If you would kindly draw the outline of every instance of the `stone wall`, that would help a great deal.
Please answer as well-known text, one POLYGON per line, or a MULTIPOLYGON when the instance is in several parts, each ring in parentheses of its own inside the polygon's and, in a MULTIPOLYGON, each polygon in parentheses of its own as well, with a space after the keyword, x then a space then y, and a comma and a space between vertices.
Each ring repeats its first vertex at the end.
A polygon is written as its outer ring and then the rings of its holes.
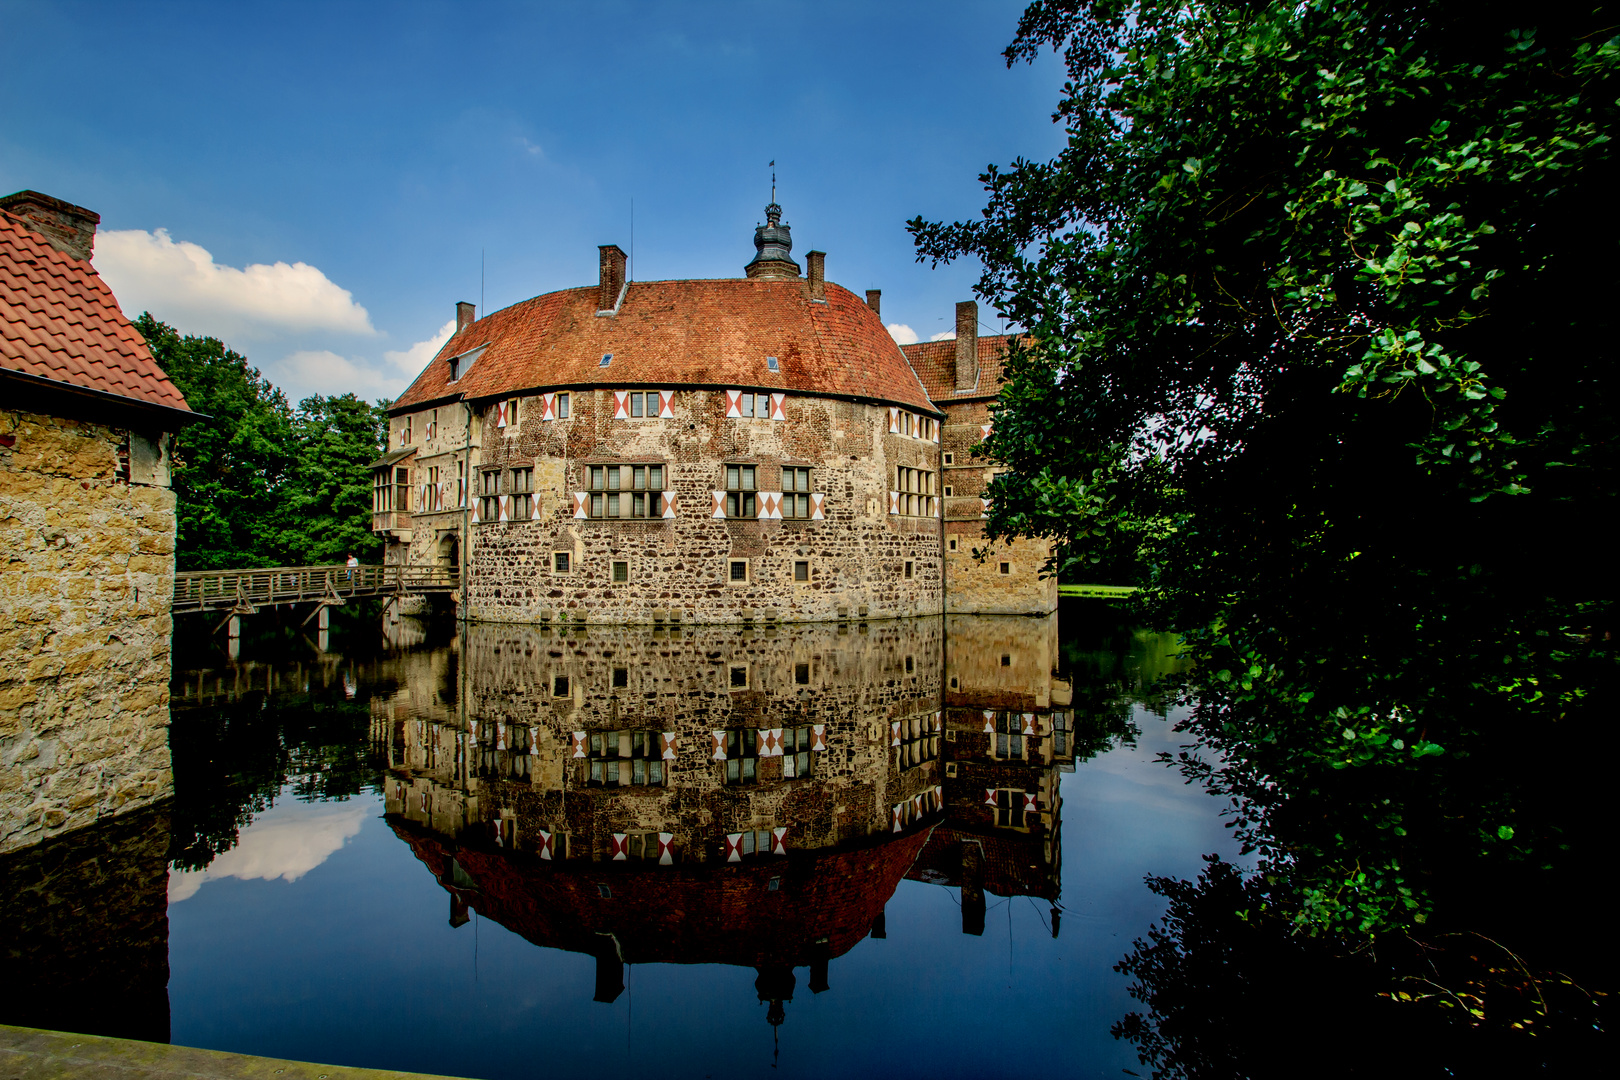
MULTIPOLYGON (((503 493, 509 492, 512 468, 533 468, 538 520, 471 524, 465 601, 468 618, 495 621, 581 620, 620 623, 832 620, 842 616, 894 617, 938 614, 942 609, 943 564, 938 511, 915 517, 888 513, 898 466, 938 475, 939 447, 932 441, 890 432, 888 407, 834 399, 789 396, 781 420, 727 418, 722 390, 678 390, 669 419, 615 419, 612 391, 575 391, 568 420, 541 421, 539 398, 521 398, 518 423, 497 427, 493 404, 473 419, 470 478, 475 500, 482 470, 500 469, 503 493), (675 517, 607 521, 575 519, 572 493, 589 488, 583 470, 591 464, 664 463, 677 506, 675 517), (758 491, 780 491, 782 466, 811 467, 813 491, 824 495, 824 520, 725 520, 712 517, 712 492, 724 488, 727 463, 756 465, 758 491), (748 562, 747 582, 730 581, 730 561, 748 562), (567 575, 553 572, 553 556, 563 550, 571 556, 567 575), (613 562, 627 562, 628 581, 613 582, 613 562), (795 562, 808 562, 808 581, 795 581, 795 562)), ((442 513, 415 512, 407 559, 414 564, 434 564, 469 517, 453 504, 457 454, 443 427, 437 444, 425 444, 412 469, 418 487, 434 463, 449 483, 442 513)), ((410 415, 413 433, 424 429, 424 412, 410 415)), ((394 418, 395 442, 405 417, 394 418)), ((460 411, 440 407, 441 419, 460 411)))
POLYGON ((987 544, 983 531, 984 496, 997 469, 989 459, 972 454, 972 448, 983 439, 993 419, 990 410, 993 398, 943 403, 946 419, 942 428, 942 485, 948 492, 944 499, 944 542, 946 610, 953 613, 1040 614, 1056 611, 1058 598, 1056 577, 1041 578, 1040 571, 1052 549, 1046 540, 1027 540, 987 544), (975 551, 985 551, 985 558, 975 558, 975 551))
POLYGON ((165 475, 153 475, 149 442, 113 427, 8 409, 0 412, 0 851, 18 848, 157 801, 173 793, 167 739, 176 501, 165 475), (132 465, 138 478, 160 482, 129 483, 132 465))

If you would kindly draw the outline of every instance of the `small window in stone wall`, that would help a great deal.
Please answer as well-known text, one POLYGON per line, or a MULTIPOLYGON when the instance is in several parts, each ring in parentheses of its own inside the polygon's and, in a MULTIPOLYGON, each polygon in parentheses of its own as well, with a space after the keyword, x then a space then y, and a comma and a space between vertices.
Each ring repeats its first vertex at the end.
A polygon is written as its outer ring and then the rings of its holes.
POLYGON ((595 786, 662 786, 666 780, 658 732, 634 730, 592 732, 588 738, 589 760, 588 782, 595 786))
POLYGON ((728 688, 734 690, 747 689, 749 685, 749 671, 747 665, 731 665, 728 670, 728 688))
POLYGON ((570 678, 565 675, 553 676, 552 683, 552 696, 558 698, 565 698, 571 696, 570 683, 570 678))
POLYGON ((782 514, 785 519, 809 519, 811 515, 811 469, 807 467, 798 467, 784 466, 782 470, 782 514))
POLYGON ((552 566, 554 574, 566 574, 570 572, 571 564, 571 552, 554 552, 552 566))
POLYGON ((594 465, 585 467, 590 493, 590 518, 637 519, 660 518, 662 514, 661 494, 665 486, 666 468, 660 465, 594 465))
POLYGON ((555 398, 555 414, 557 419, 568 419, 570 416, 570 394, 567 392, 559 392, 555 398))
POLYGON ((1026 794, 1022 791, 1009 789, 998 789, 995 794, 994 822, 997 826, 1022 829, 1027 825, 1024 807, 1026 794))
POLYGON ((948 539, 947 544, 949 551, 958 551, 958 543, 957 539, 953 537, 948 539))
POLYGON ((754 784, 757 780, 758 737, 756 728, 730 729, 725 734, 726 749, 725 780, 726 785, 754 784))
POLYGON ((1018 713, 1002 711, 997 713, 994 726, 996 732, 992 755, 1001 759, 1020 759, 1024 757, 1024 737, 1022 733, 1022 719, 1018 713))
POLYGON ((795 685, 808 685, 810 682, 810 664, 805 662, 800 662, 795 665, 795 685))
POLYGON ((758 517, 757 502, 757 468, 753 465, 738 464, 725 466, 726 493, 726 517, 731 518, 753 519, 758 517))
POLYGON ((911 559, 904 562, 904 578, 908 580, 914 578, 914 563, 911 559))
POLYGON ((1003 575, 1010 575, 1011 563, 1003 561, 999 565, 999 572, 1003 575))
POLYGON ((749 564, 747 560, 729 560, 728 581, 732 584, 747 584, 749 579, 749 564))
POLYGON ((794 561, 793 568, 793 574, 795 582, 808 582, 810 578, 809 562, 804 560, 794 561))
POLYGON ((481 523, 492 523, 498 520, 498 497, 500 493, 500 471, 495 470, 481 472, 480 501, 479 511, 481 523))
POLYGON ((628 562, 621 560, 613 560, 611 566, 611 575, 613 583, 627 583, 629 575, 628 570, 628 562))
POLYGON ((954 454, 950 452, 946 452, 943 456, 943 463, 946 465, 950 465, 954 464, 954 454))
POLYGON ((953 497, 954 494, 952 485, 946 485, 944 488, 944 495, 947 497, 953 497))
POLYGON ((614 689, 628 688, 628 669, 623 667, 616 667, 612 669, 612 685, 614 689))

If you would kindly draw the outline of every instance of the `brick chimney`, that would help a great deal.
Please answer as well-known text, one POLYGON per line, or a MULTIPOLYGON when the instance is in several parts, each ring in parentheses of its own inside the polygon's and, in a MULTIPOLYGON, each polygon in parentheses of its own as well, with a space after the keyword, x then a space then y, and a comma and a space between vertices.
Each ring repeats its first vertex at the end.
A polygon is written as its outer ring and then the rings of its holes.
POLYGON ((979 374, 977 340, 977 303, 972 300, 956 303, 955 367, 955 385, 957 390, 969 390, 976 387, 979 374))
POLYGON ((28 228, 41 234, 56 250, 75 258, 88 260, 92 257, 96 227, 101 219, 97 213, 38 192, 25 189, 0 199, 0 209, 23 221, 28 228))
POLYGON ((866 301, 867 305, 873 313, 881 318, 880 303, 881 291, 876 289, 870 289, 866 291, 866 301))
POLYGON ((456 333, 460 333, 476 321, 476 305, 464 301, 456 303, 456 333))
POLYGON ((807 253, 807 273, 811 300, 825 301, 825 280, 824 265, 826 256, 824 252, 813 250, 807 253))
POLYGON ((626 282, 626 255, 616 244, 599 246, 599 285, 598 312, 613 311, 618 305, 620 294, 626 282))

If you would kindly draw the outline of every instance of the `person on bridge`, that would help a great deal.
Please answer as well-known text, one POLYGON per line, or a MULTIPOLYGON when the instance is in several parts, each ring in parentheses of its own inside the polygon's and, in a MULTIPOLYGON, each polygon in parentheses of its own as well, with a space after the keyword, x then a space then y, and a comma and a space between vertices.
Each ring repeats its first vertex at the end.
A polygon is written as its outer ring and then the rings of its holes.
POLYGON ((346 566, 348 567, 347 574, 349 584, 353 585, 355 574, 355 569, 359 566, 359 562, 356 556, 351 553, 347 559, 346 566))

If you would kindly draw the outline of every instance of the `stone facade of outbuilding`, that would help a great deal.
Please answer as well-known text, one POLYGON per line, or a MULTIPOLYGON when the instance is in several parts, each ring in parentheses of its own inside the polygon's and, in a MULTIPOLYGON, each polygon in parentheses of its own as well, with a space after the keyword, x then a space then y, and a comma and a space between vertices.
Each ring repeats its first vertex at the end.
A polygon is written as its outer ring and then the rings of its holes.
POLYGON ((0 479, 0 852, 12 850, 160 801, 173 791, 167 738, 175 542, 175 498, 169 483, 169 434, 194 418, 89 262, 97 215, 38 193, 24 192, 0 200, 0 479))

